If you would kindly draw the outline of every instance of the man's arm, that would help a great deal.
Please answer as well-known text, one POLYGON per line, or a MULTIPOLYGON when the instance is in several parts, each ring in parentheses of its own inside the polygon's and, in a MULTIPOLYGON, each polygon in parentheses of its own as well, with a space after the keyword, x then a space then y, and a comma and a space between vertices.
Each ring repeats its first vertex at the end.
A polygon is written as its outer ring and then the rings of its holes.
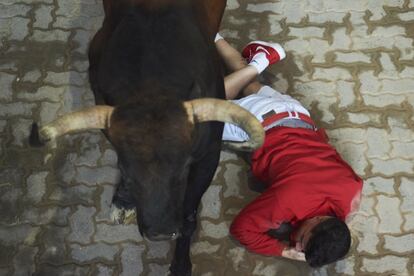
POLYGON ((231 234, 243 245, 251 251, 256 253, 271 256, 282 256, 283 249, 287 248, 287 245, 268 235, 267 232, 271 229, 277 229, 283 221, 289 221, 290 218, 283 215, 280 211, 274 191, 266 191, 245 207, 234 220, 230 228, 231 234))

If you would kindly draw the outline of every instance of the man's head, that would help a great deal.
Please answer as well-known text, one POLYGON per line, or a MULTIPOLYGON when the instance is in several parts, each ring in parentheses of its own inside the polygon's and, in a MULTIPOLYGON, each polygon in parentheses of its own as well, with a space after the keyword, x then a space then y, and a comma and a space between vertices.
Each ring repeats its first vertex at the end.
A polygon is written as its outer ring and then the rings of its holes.
POLYGON ((319 267, 333 262, 345 256, 349 250, 351 242, 350 232, 346 224, 342 221, 334 217, 326 216, 319 216, 308 220, 303 223, 298 231, 298 241, 302 250, 305 252, 306 262, 312 267, 319 267))

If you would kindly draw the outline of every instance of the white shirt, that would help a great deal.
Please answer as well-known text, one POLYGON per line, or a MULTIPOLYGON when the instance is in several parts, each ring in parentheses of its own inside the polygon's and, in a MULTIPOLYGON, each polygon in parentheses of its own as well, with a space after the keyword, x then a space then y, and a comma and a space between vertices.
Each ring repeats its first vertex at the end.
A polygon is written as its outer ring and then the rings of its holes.
MULTIPOLYGON (((244 108, 250 112, 261 122, 264 120, 262 116, 273 110, 275 113, 292 112, 298 112, 310 116, 309 112, 296 100, 288 95, 284 95, 268 86, 264 86, 256 93, 237 100, 233 100, 232 102, 244 108)), ((226 123, 224 127, 223 135, 222 139, 228 141, 245 141, 249 139, 249 137, 245 131, 238 127, 232 124, 226 123)))

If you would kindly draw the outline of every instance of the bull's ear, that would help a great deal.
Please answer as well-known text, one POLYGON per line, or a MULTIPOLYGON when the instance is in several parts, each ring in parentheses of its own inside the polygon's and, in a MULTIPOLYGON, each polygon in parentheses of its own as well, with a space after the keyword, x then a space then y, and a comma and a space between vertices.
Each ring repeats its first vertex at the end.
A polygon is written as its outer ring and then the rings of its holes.
POLYGON ((192 85, 191 88, 190 92, 189 97, 190 100, 200 98, 202 97, 202 88, 200 86, 199 82, 198 82, 195 80, 192 85))

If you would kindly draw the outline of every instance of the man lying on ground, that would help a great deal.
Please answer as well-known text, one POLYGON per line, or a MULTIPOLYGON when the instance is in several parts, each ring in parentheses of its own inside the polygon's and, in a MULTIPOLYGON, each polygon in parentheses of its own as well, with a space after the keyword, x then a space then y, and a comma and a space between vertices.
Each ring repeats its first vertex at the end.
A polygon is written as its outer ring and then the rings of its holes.
MULTIPOLYGON (((327 137, 323 129, 317 129, 308 111, 296 100, 256 81, 256 77, 268 66, 277 62, 285 57, 285 52, 279 44, 256 41, 248 44, 241 55, 219 35, 216 36, 216 46, 229 70, 233 72, 225 78, 226 97, 248 110, 260 120, 266 132, 264 145, 252 154, 251 169, 254 176, 266 186, 266 190, 239 213, 232 223, 230 232, 239 242, 252 252, 270 256, 281 256, 292 259, 306 261, 312 268, 331 263, 345 256, 349 250, 351 242, 350 232, 344 221, 350 213, 358 209, 362 185, 362 181, 329 143, 327 137), (241 90, 243 97, 234 101, 241 90)), ((242 129, 227 123, 224 129, 223 140, 244 141, 249 138, 242 129)))

